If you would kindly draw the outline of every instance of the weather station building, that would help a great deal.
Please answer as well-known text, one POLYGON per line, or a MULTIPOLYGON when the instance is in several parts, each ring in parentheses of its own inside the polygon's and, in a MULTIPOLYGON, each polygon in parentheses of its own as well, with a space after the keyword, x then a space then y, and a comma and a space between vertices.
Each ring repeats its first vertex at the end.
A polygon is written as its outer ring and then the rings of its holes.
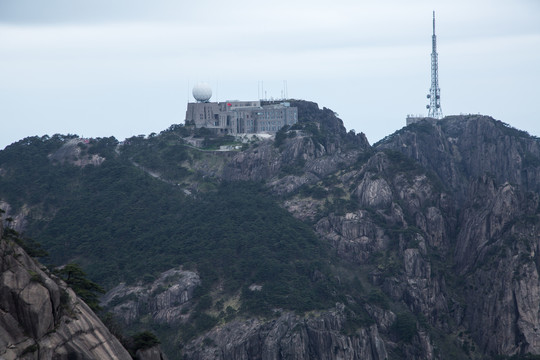
POLYGON ((199 83, 194 86, 192 94, 197 102, 189 102, 187 108, 185 122, 186 125, 193 125, 197 128, 205 127, 217 133, 222 134, 234 135, 238 134, 261 133, 274 134, 284 126, 297 123, 298 119, 298 108, 290 106, 290 103, 285 102, 262 105, 260 100, 254 101, 236 101, 214 102, 209 101, 212 96, 212 91, 209 85, 205 83, 199 83))

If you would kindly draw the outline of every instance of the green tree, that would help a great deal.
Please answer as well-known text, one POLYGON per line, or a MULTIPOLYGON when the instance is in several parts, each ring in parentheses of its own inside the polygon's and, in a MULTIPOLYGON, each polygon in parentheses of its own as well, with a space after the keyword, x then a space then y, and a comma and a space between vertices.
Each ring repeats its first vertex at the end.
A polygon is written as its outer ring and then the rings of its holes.
POLYGON ((43 249, 39 243, 31 239, 21 236, 12 226, 13 218, 9 217, 4 220, 7 224, 4 228, 3 222, 1 219, 1 214, 5 213, 4 209, 0 209, 0 238, 4 238, 13 241, 23 248, 27 253, 29 255, 33 257, 44 257, 49 254, 43 249))
POLYGON ((135 352, 140 349, 145 349, 150 348, 159 344, 160 344, 160 342, 156 335, 149 331, 144 331, 133 335, 134 347, 134 352, 135 352))
POLYGON ((416 318, 411 313, 407 312, 397 313, 396 319, 393 325, 393 328, 397 335, 398 335, 399 339, 405 342, 410 343, 417 332, 416 318))
POLYGON ((65 281, 81 299, 83 299, 92 310, 96 311, 101 309, 99 305, 98 294, 104 293, 104 289, 96 283, 88 279, 86 274, 77 263, 70 263, 55 272, 65 281))

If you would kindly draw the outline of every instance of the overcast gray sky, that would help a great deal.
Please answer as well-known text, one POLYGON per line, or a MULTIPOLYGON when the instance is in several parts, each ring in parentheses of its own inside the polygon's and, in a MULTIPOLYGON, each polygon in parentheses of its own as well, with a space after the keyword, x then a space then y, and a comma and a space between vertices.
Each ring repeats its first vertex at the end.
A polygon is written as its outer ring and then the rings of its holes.
POLYGON ((191 100, 191 87, 198 81, 207 81, 213 88, 213 101, 257 99, 262 80, 268 97, 280 98, 286 80, 289 97, 314 101, 337 112, 347 128, 365 133, 372 144, 404 126, 406 114, 426 114, 427 95, 430 85, 430 67, 432 11, 436 10, 442 111, 446 115, 468 113, 486 114, 540 137, 540 0, 284 0, 262 1, 234 0, 226 2, 211 0, 186 1, 170 0, 0 0, 0 149, 27 136, 61 133, 92 137, 116 136, 120 141, 129 136, 162 131, 172 124, 183 123, 187 102, 191 100))

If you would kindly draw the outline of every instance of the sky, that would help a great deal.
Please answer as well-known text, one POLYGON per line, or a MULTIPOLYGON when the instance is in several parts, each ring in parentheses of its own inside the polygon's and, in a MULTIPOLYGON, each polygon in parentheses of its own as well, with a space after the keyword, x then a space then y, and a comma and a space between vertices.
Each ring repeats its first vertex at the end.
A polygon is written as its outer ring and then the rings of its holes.
POLYGON ((315 0, 231 1, 203 0, 194 1, 166 0, 0 0, 0 149, 27 136, 62 134, 77 134, 84 137, 115 137, 120 140, 136 135, 158 133, 173 124, 183 123, 192 88, 200 80, 212 85, 212 101, 253 100, 262 97, 277 99, 283 97, 313 101, 336 112, 347 129, 365 133, 369 141, 373 143, 403 127, 408 114, 425 115, 430 82, 432 14, 435 10, 442 111, 444 115, 479 114, 488 115, 540 137, 540 0, 315 0))

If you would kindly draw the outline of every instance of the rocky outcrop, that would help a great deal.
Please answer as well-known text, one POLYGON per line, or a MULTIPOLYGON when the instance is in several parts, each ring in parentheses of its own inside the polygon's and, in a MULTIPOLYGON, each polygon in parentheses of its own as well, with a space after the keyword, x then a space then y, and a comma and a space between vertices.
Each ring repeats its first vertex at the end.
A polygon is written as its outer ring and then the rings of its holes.
POLYGON ((340 256, 347 259, 361 264, 367 262, 372 254, 385 248, 389 240, 387 235, 384 230, 377 226, 365 210, 359 210, 356 212, 347 214, 340 216, 333 214, 319 220, 315 227, 316 231, 327 239, 337 251, 340 256))
POLYGON ((426 121, 411 125, 389 136, 378 144, 376 149, 392 149, 403 153, 437 174, 440 180, 454 192, 457 200, 464 201, 468 198, 469 180, 490 174, 499 185, 505 182, 521 185, 524 190, 540 191, 540 143, 534 138, 525 132, 513 128, 488 116, 473 115, 469 116, 452 116, 435 123, 426 121))
POLYGON ((238 153, 226 166, 223 171, 223 178, 230 181, 241 180, 245 181, 248 180, 259 181, 271 178, 277 175, 281 167, 282 160, 280 157, 278 149, 275 148, 272 141, 268 140, 261 142, 258 146, 247 151, 238 153))
MULTIPOLYGON (((273 320, 267 321, 256 319, 251 319, 247 321, 234 321, 209 332, 202 337, 191 343, 184 350, 184 358, 197 360, 214 359, 236 359, 240 360, 257 359, 357 359, 376 360, 388 359, 388 348, 379 331, 380 326, 374 325, 359 328, 355 334, 347 335, 344 330, 346 316, 340 304, 337 309, 308 317, 303 317, 290 313, 286 313, 273 320)), ((393 313, 380 309, 376 310, 371 308, 381 316, 380 323, 383 328, 394 321, 395 317, 393 313)))
POLYGON ((16 231, 20 231, 26 227, 28 222, 26 217, 30 214, 30 209, 27 205, 23 205, 20 210, 16 213, 13 212, 12 206, 8 203, 0 200, 0 208, 5 212, 2 217, 0 214, 0 220, 10 218, 12 219, 10 227, 16 231))
POLYGON ((450 236, 454 214, 444 201, 446 194, 436 190, 434 184, 426 175, 416 171, 412 173, 402 171, 410 167, 402 164, 403 159, 394 159, 383 153, 377 153, 358 171, 354 170, 349 174, 345 173, 341 175, 341 181, 352 190, 351 195, 356 202, 359 210, 341 215, 333 213, 320 219, 315 226, 316 231, 336 249, 339 256, 360 265, 370 265, 374 267, 371 273, 372 283, 382 288, 391 299, 406 304, 413 313, 421 313, 436 324, 441 325, 441 320, 437 314, 448 312, 445 280, 433 271, 429 254, 450 248, 450 236))
POLYGON ((57 279, 53 280, 47 273, 16 244, 6 239, 0 239, 0 358, 5 359, 123 359, 128 360, 132 358, 129 354, 83 301, 78 298, 64 283, 57 279))
POLYGON ((290 193, 305 184, 313 184, 326 176, 354 163, 357 159, 359 154, 366 150, 369 146, 367 142, 361 147, 353 149, 347 152, 342 152, 340 148, 332 147, 331 151, 315 141, 311 135, 298 135, 292 138, 287 138, 284 143, 279 149, 274 146, 272 141, 265 141, 255 148, 239 153, 229 162, 225 166, 223 172, 223 178, 229 181, 246 180, 257 181, 267 181, 274 193, 281 195, 290 193))
POLYGON ((113 313, 126 324, 129 324, 146 314, 150 314, 153 320, 159 323, 177 323, 187 317, 187 313, 186 309, 189 305, 189 301, 192 299, 194 290, 201 282, 198 274, 194 272, 180 269, 171 269, 161 274, 153 283, 128 286, 122 283, 106 293, 102 299, 102 306, 106 308, 113 313))
POLYGON ((51 161, 62 164, 67 162, 76 166, 83 167, 89 165, 97 166, 102 164, 105 159, 97 154, 91 154, 87 152, 89 140, 76 138, 68 141, 53 153, 48 156, 51 161))
POLYGON ((325 108, 320 110, 317 104, 304 101, 296 101, 293 106, 299 107, 299 111, 302 115, 301 123, 295 126, 302 128, 305 124, 309 124, 308 130, 290 130, 285 133, 286 139, 277 148, 273 140, 262 141, 255 147, 239 153, 231 160, 226 163, 223 170, 222 178, 228 181, 242 180, 259 181, 266 181, 275 193, 281 195, 288 194, 305 184, 313 184, 322 178, 356 162, 359 154, 369 151, 370 146, 364 134, 347 133, 342 121, 330 110, 325 108))

